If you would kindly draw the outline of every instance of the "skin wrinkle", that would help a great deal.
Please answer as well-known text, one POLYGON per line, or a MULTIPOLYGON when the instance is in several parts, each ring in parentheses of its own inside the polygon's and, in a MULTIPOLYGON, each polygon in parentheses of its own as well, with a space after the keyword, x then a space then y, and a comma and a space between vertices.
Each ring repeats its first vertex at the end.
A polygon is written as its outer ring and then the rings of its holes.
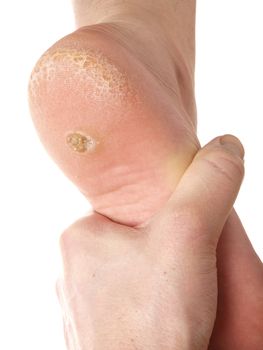
MULTIPOLYGON (((145 2, 138 2, 140 3, 134 2, 135 3, 125 0, 115 1, 109 0, 94 0, 89 3, 90 8, 87 8, 83 17, 87 17, 89 9, 92 8, 99 13, 103 13, 107 7, 112 8, 114 5, 116 9, 120 9, 129 13, 134 9, 138 10, 138 6, 140 12, 144 13, 146 12, 152 16, 156 18, 156 13, 158 13, 158 19, 164 10, 162 2, 154 0, 149 0, 145 2)), ((169 9, 174 11, 174 15, 177 12, 179 5, 185 5, 185 0, 169 0, 169 9)), ((85 6, 82 5, 82 0, 77 0, 79 1, 74 1, 74 6, 78 8, 85 9, 85 6)))
POLYGON ((63 286, 63 282, 61 281, 59 285, 59 297, 61 305, 61 309, 63 313, 63 318, 65 333, 67 344, 69 346, 69 350, 81 350, 80 344, 79 342, 77 330, 74 324, 72 313, 69 306, 70 305, 70 301, 73 300, 76 294, 76 290, 74 287, 74 294, 69 298, 66 297, 66 294, 63 286))

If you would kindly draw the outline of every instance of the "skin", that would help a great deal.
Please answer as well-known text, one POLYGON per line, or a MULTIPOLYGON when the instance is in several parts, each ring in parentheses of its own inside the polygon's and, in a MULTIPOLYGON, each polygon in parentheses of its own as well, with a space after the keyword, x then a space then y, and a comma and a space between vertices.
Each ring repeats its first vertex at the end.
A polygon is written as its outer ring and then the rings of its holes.
MULTIPOLYGON (((177 79, 171 79, 176 73, 169 55, 161 54, 165 65, 156 65, 160 58, 150 44, 149 51, 153 57, 148 68, 137 39, 126 25, 99 24, 89 27, 84 27, 59 41, 49 49, 36 65, 31 77, 29 93, 32 116, 40 137, 46 148, 55 161, 88 199, 96 211, 119 223, 134 226, 145 224, 150 218, 168 199, 186 168, 199 148, 199 143, 196 136, 194 117, 186 112, 177 79), (93 152, 73 152, 66 143, 67 136, 73 132, 79 132, 84 135, 91 136, 97 143, 93 152), (135 45, 139 47, 135 54, 129 54, 135 45), (123 30, 127 44, 123 43, 123 30), (73 72, 69 77, 68 69, 73 72)), ((182 62, 182 72, 185 76, 184 80, 190 82, 190 76, 182 62)))
MULTIPOLYGON (((176 190, 179 182, 200 148, 196 133, 196 115, 194 95, 194 37, 195 1, 168 1, 162 2, 162 12, 158 1, 146 1, 142 4, 136 1, 74 1, 77 26, 82 28, 57 42, 38 63, 32 74, 29 91, 30 103, 33 119, 40 137, 50 154, 66 174, 89 200, 98 214, 90 219, 95 231, 102 219, 104 231, 111 232, 119 229, 119 224, 127 230, 148 230, 149 225, 176 190), (96 147, 91 152, 77 153, 65 143, 70 132, 77 132, 93 137, 96 147)), ((262 265, 251 246, 237 215, 233 211, 226 224, 217 249, 219 293, 217 317, 209 349, 220 349, 223 343, 226 350, 234 348, 256 350, 262 347, 262 317, 263 311, 262 294, 262 265), (238 297, 236 290, 238 284, 238 297)), ((91 232, 89 225, 74 225, 68 232, 86 231, 91 232)), ((74 331, 82 333, 86 326, 78 321, 74 331)), ((192 242, 185 242, 184 251, 192 242)), ((65 286, 65 291, 74 280, 71 275, 72 281, 65 286)), ((87 282, 83 275, 82 286, 87 282)), ((120 263, 119 270, 124 268, 120 263)))
POLYGON ((222 228, 231 210, 243 177, 243 162, 240 157, 243 151, 237 140, 228 136, 232 143, 228 149, 220 144, 220 139, 216 139, 201 150, 190 165, 169 201, 145 228, 133 228, 115 223, 97 213, 81 219, 64 232, 61 238, 61 247, 64 265, 64 274, 58 285, 58 293, 64 313, 64 323, 68 349, 147 349, 188 350, 207 349, 216 316, 217 292, 216 248, 222 228), (233 143, 239 149, 240 156, 232 151, 233 143), (219 173, 217 167, 225 170, 219 173), (215 190, 220 185, 221 191, 215 190))
POLYGON ((262 348, 263 340, 262 332, 263 330, 263 268, 262 263, 252 246, 238 216, 234 210, 230 216, 223 230, 219 243, 217 251, 218 283, 219 287, 218 306, 217 317, 210 343, 209 349, 220 350, 223 346, 223 349, 259 350, 262 348))

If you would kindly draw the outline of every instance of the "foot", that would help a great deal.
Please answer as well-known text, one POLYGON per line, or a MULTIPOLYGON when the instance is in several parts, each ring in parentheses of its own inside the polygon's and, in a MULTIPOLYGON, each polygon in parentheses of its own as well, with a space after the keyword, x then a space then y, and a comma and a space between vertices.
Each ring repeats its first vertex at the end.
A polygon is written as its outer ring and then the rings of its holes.
MULTIPOLYGON (((52 157, 65 173, 78 187, 91 203, 95 211, 117 222, 132 226, 144 225, 168 199, 174 190, 180 178, 199 148, 199 143, 196 136, 196 123, 194 89, 194 36, 193 25, 183 29, 180 23, 180 11, 184 11, 184 6, 180 5, 162 15, 163 19, 155 20, 154 14, 140 8, 140 13, 136 13, 138 7, 106 11, 108 15, 94 11, 94 16, 86 23, 81 16, 80 22, 83 27, 57 42, 41 57, 33 71, 29 87, 30 104, 33 120, 43 143, 52 157), (186 41, 185 35, 180 35, 180 31, 184 33, 189 32, 189 37, 186 41), (173 32, 177 29, 177 39, 173 32)), ((175 1, 167 1, 172 5, 175 1)))
MULTIPOLYGON (((194 17, 188 14, 194 12, 194 1, 180 2, 174 0, 166 2, 161 2, 162 10, 153 7, 151 13, 140 7, 125 9, 116 6, 112 12, 110 8, 92 10, 83 11, 83 1, 76 1, 77 24, 82 28, 58 42, 47 51, 38 62, 32 74, 29 89, 30 102, 33 119, 42 141, 53 158, 90 201, 96 211, 118 222, 132 226, 144 225, 169 198, 181 176, 199 147, 195 132, 196 122, 193 81, 194 71, 194 17)), ((218 350, 224 345, 224 349, 261 349, 261 333, 251 320, 248 325, 240 327, 240 311, 246 303, 248 308, 242 314, 242 320, 247 316, 250 305, 257 320, 260 298, 253 304, 253 298, 248 299, 249 289, 246 280, 240 281, 241 274, 236 266, 250 266, 248 275, 253 273, 253 289, 260 292, 262 288, 255 285, 259 279, 259 263, 251 258, 249 244, 244 244, 245 249, 240 252, 240 233, 230 243, 231 231, 235 232, 232 225, 226 228, 218 248, 219 272, 219 303, 217 320, 209 349, 218 350), (242 297, 236 298, 236 286, 242 283, 242 297), (243 337, 252 334, 256 342, 248 344, 243 337)))

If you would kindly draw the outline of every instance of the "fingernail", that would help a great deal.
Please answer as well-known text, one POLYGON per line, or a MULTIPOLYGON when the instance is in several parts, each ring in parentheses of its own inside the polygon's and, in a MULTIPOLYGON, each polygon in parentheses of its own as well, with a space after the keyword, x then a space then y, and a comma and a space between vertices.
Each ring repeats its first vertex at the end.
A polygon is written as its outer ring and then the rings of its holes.
POLYGON ((244 159, 245 152, 244 149, 243 145, 241 143, 238 138, 232 135, 227 135, 221 136, 219 140, 220 144, 234 154, 242 159, 244 159))

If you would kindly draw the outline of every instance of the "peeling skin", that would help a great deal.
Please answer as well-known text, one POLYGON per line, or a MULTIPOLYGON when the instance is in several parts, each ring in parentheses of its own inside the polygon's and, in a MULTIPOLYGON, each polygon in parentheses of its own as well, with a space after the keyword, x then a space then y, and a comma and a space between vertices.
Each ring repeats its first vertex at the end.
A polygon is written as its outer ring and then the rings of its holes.
POLYGON ((120 71, 120 69, 107 57, 100 51, 92 49, 79 50, 66 48, 68 49, 51 49, 44 54, 37 63, 31 75, 29 90, 32 97, 37 96, 39 92, 40 83, 44 81, 51 83, 54 79, 59 77, 65 85, 76 87, 76 83, 82 86, 88 83, 89 89, 84 91, 88 98, 100 99, 110 98, 119 101, 128 96, 136 95, 125 73, 120 71))
POLYGON ((74 151, 80 153, 90 152, 94 150, 96 146, 97 143, 92 137, 83 135, 83 134, 76 132, 77 133, 72 133, 67 135, 66 140, 67 143, 70 148, 74 151))

